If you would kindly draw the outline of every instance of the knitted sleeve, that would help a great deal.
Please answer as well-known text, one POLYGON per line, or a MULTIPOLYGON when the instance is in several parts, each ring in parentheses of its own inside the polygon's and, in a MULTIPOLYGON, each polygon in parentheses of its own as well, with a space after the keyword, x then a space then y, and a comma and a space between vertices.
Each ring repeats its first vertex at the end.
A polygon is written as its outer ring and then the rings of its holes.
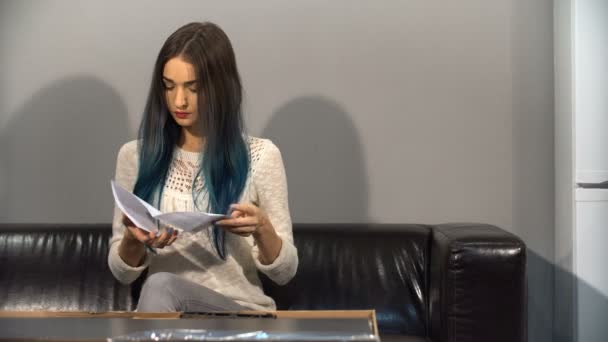
POLYGON ((258 195, 259 207, 266 212, 274 228, 282 241, 282 246, 279 254, 272 264, 264 265, 259 262, 259 251, 258 246, 254 246, 252 251, 255 262, 258 269, 279 285, 283 285, 293 278, 297 270, 298 264, 298 253, 293 241, 292 226, 288 203, 288 194, 285 170, 281 154, 278 148, 269 140, 260 140, 264 143, 257 150, 258 155, 252 163, 254 168, 253 173, 253 178, 258 195))
MULTIPOLYGON (((118 248, 121 242, 126 228, 122 222, 122 212, 115 205, 114 210, 113 225, 112 223, 113 233, 110 243, 110 249, 108 257, 108 265, 115 278, 123 284, 129 284, 136 280, 139 276, 149 265, 150 257, 146 254, 143 264, 137 267, 130 266, 123 261, 118 252, 118 248)), ((121 186, 129 191, 133 190, 137 176, 138 170, 138 164, 137 141, 132 141, 123 145, 119 151, 116 166, 115 181, 121 186)))

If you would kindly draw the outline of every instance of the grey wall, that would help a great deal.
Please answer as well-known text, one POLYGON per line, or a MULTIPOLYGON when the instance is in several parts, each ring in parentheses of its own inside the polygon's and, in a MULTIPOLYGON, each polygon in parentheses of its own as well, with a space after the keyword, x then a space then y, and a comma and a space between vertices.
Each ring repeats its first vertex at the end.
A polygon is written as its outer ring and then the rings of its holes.
POLYGON ((574 128, 573 121, 573 53, 572 49, 573 39, 572 34, 573 26, 573 0, 559 0, 555 2, 554 19, 555 100, 555 206, 556 210, 555 223, 555 264, 558 271, 555 273, 554 314, 555 334, 554 341, 574 341, 575 317, 574 311, 575 285, 573 274, 574 269, 573 256, 574 236, 573 232, 574 222, 574 153, 573 134, 574 128))
POLYGON ((513 187, 513 231, 520 234, 528 246, 528 269, 529 299, 528 303, 529 341, 552 341, 553 322, 554 256, 554 123, 553 24, 553 1, 532 1, 522 0, 513 2, 511 51, 512 57, 512 105, 513 187))
POLYGON ((288 174, 293 220, 300 222, 419 222, 476 221, 496 224, 521 236, 530 247, 530 340, 550 340, 552 325, 553 243, 553 70, 552 1, 501 1, 471 0, 454 2, 418 0, 382 2, 324 1, 143 2, 5 1, 0 4, 0 139, 0 221, 109 222, 112 203, 108 184, 119 144, 135 137, 155 55, 166 37, 179 26, 193 20, 212 20, 224 28, 233 41, 245 86, 247 118, 250 134, 271 137, 283 151, 288 174))

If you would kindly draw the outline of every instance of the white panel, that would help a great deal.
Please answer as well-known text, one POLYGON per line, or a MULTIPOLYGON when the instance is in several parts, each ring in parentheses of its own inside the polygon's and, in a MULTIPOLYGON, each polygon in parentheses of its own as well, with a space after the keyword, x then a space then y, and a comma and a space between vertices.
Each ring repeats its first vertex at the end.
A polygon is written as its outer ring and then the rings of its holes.
POLYGON ((606 93, 608 86, 608 0, 580 0, 574 2, 575 6, 574 46, 575 74, 575 98, 576 158, 577 182, 594 182, 590 177, 603 171, 608 173, 608 153, 606 153, 608 146, 608 97, 606 93))
POLYGON ((577 274, 578 341, 593 342, 605 341, 608 334, 608 325, 606 321, 608 314, 608 274, 607 270, 608 254, 608 211, 608 190, 588 189, 577 189, 576 219, 576 255, 575 259, 577 274), (578 201, 579 197, 585 201, 578 201))

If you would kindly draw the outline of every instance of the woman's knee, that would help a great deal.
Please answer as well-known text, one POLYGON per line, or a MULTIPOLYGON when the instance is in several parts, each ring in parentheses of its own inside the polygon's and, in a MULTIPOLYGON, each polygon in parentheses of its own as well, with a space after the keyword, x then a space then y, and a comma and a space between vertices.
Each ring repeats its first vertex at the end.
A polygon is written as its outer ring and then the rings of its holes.
POLYGON ((137 308, 138 311, 163 312, 177 311, 179 302, 178 304, 177 298, 174 297, 172 289, 176 281, 176 275, 166 272, 153 273, 148 277, 143 285, 137 308))
POLYGON ((165 292, 172 288, 177 279, 177 275, 167 272, 159 272, 148 276, 142 288, 142 292, 147 292, 156 293, 165 292))

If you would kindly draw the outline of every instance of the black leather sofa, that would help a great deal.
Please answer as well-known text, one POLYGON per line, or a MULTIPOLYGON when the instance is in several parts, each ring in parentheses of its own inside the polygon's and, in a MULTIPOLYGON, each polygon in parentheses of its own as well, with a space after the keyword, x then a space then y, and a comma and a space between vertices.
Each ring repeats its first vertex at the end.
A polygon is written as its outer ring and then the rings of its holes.
MULTIPOLYGON (((287 286, 279 287, 263 277, 265 289, 276 301, 279 309, 303 310, 330 309, 376 309, 379 329, 384 340, 417 341, 502 341, 517 342, 526 340, 526 247, 519 238, 497 227, 478 224, 449 224, 433 226, 405 224, 295 224, 294 233, 301 264, 296 276, 287 286)), ((0 310, 32 310, 91 311, 130 310, 135 306, 141 281, 129 287, 115 281, 107 266, 107 256, 111 231, 110 225, 0 224, 0 310)))

